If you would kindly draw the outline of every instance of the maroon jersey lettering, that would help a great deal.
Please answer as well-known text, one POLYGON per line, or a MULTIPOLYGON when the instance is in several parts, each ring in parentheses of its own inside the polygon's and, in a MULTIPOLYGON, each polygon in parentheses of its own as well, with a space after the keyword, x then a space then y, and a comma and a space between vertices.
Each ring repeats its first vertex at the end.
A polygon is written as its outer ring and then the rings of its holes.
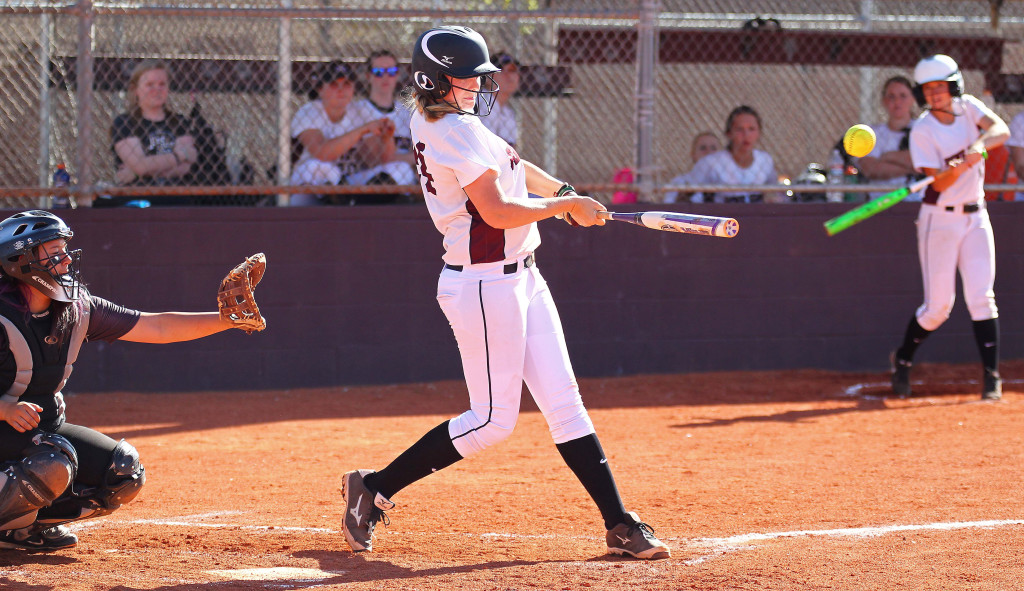
POLYGON ((510 160, 510 167, 513 171, 516 165, 520 163, 521 159, 515 149, 510 146, 506 146, 506 152, 510 160))
POLYGON ((414 151, 416 160, 419 165, 419 174, 425 182, 424 183, 425 190, 430 193, 436 195, 436 191, 433 185, 433 176, 428 172, 423 154, 426 146, 423 142, 417 142, 414 151))

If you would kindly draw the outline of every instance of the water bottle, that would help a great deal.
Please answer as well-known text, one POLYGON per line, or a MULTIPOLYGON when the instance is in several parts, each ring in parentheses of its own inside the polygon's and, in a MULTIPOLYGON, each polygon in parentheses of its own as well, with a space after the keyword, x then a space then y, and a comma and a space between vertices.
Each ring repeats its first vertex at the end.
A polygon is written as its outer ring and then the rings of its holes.
MULTIPOLYGON (((839 185, 843 183, 844 171, 844 161, 838 149, 833 149, 829 160, 827 180, 829 185, 839 185)), ((826 193, 826 200, 829 202, 843 202, 843 193, 834 188, 826 193)))
MULTIPOLYGON (((848 185, 855 185, 859 183, 859 171, 854 165, 847 165, 844 170, 844 183, 848 185)), ((865 201, 866 193, 850 192, 846 192, 844 198, 845 202, 860 202, 865 201)))
MULTIPOLYGON (((56 188, 64 188, 69 187, 71 183, 71 179, 70 175, 67 171, 64 163, 59 163, 53 175, 52 180, 52 186, 56 188)), ((55 195, 51 197, 51 209, 63 209, 71 207, 70 197, 66 195, 55 195)))

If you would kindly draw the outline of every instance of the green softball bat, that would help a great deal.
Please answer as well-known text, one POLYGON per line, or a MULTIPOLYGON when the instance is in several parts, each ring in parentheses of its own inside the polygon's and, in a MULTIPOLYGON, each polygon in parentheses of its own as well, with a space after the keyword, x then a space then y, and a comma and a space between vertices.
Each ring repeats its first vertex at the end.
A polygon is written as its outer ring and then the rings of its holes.
MULTIPOLYGON (((918 192, 938 179, 953 173, 952 167, 934 176, 929 176, 910 185, 885 194, 825 222, 824 226, 828 235, 832 236, 850 227, 891 207, 912 193, 918 192)), ((989 158, 987 150, 982 152, 982 160, 989 158)))
POLYGON ((901 201, 911 193, 919 190, 934 181, 934 177, 927 177, 913 185, 901 188, 878 197, 825 222, 824 226, 828 235, 832 236, 850 227, 891 207, 901 201))

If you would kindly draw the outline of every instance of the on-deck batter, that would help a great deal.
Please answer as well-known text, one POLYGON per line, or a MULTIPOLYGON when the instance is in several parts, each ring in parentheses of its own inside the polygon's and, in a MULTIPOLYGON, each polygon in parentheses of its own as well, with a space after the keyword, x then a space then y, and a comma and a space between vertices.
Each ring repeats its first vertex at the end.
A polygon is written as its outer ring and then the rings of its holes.
MULTIPOLYGON (((389 500, 405 486, 509 437, 517 421, 524 379, 548 424, 557 449, 599 507, 604 520, 609 553, 645 559, 669 558, 670 549, 655 537, 651 528, 625 509, 589 415, 583 405, 552 296, 533 259, 540 242, 536 221, 560 215, 581 226, 604 225, 596 214, 606 208, 519 157, 513 147, 487 129, 476 115, 488 113, 497 89, 490 75, 498 69, 490 62, 484 38, 467 27, 441 27, 427 31, 417 40, 412 59, 415 107, 411 127, 418 172, 426 203, 436 227, 444 236, 444 265, 438 284, 438 300, 451 325, 459 346, 470 398, 470 410, 434 428, 380 472, 358 470, 346 473, 343 485, 346 507, 343 529, 353 551, 370 551, 375 524, 394 504, 389 500), (530 199, 527 191, 550 199, 530 199)), ((557 504, 550 496, 545 503, 557 504)))
POLYGON ((892 355, 892 386, 895 393, 905 396, 911 393, 909 377, 913 356, 919 344, 948 318, 954 304, 956 272, 960 273, 965 301, 973 323, 973 329, 984 367, 982 399, 993 400, 1001 398, 1001 381, 998 371, 998 312, 994 295, 995 257, 993 233, 984 199, 984 173, 983 152, 1005 143, 1010 133, 1002 119, 975 97, 965 94, 963 77, 955 61, 946 55, 933 55, 920 61, 913 72, 916 84, 913 91, 918 103, 927 110, 914 123, 910 136, 910 152, 915 169, 929 176, 950 168, 956 170, 950 178, 937 180, 926 189, 917 223, 918 245, 924 288, 924 301, 909 323, 902 344, 892 355))

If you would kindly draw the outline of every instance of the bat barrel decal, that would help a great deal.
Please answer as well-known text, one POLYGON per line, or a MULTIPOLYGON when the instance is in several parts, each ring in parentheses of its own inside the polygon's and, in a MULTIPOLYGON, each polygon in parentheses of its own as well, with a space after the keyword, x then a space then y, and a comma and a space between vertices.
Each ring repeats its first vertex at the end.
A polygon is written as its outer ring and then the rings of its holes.
POLYGON ((739 222, 733 218, 716 217, 674 212, 650 211, 632 213, 600 212, 599 217, 613 220, 626 222, 657 230, 718 237, 731 238, 737 235, 739 228, 739 222))

